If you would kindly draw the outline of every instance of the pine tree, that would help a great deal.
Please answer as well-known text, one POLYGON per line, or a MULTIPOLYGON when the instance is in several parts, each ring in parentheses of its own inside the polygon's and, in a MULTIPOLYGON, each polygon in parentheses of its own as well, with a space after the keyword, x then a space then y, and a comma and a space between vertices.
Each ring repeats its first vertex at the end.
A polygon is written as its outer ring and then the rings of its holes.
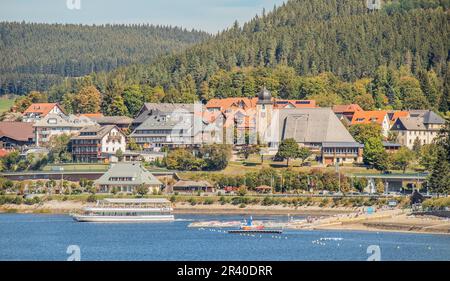
POLYGON ((433 193, 444 194, 448 194, 450 191, 450 166, 447 157, 447 153, 444 149, 440 148, 438 152, 437 160, 433 166, 431 174, 428 180, 428 182, 430 189, 433 193))

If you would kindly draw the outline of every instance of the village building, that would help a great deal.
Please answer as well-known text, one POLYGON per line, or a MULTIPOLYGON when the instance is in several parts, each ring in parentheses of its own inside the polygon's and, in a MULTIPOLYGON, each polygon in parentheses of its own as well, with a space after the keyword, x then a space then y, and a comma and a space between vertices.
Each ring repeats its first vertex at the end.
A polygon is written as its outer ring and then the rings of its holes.
POLYGON ((89 118, 101 126, 104 126, 113 125, 125 132, 129 129, 133 121, 133 119, 127 116, 97 116, 99 117, 94 116, 89 118))
POLYGON ((266 135, 263 139, 269 144, 269 150, 272 154, 276 153, 281 142, 286 139, 293 139, 301 146, 309 148, 313 153, 317 155, 317 160, 323 164, 328 165, 336 163, 354 163, 362 161, 363 145, 356 142, 345 127, 330 108, 306 108, 302 109, 289 109, 275 110, 271 116, 272 123, 266 135))
POLYGON ((255 187, 255 191, 259 193, 265 194, 269 194, 273 192, 273 188, 269 186, 265 185, 263 185, 255 187))
POLYGON ((49 114, 66 115, 64 111, 58 103, 33 103, 23 112, 22 119, 23 122, 35 122, 40 120, 45 117, 49 114))
MULTIPOLYGON (((206 109, 211 112, 220 111, 226 113, 226 112, 239 109, 246 110, 256 109, 258 103, 259 97, 248 98, 242 97, 238 97, 234 98, 214 99, 209 100, 206 105, 206 109)), ((274 108, 278 109, 285 108, 313 108, 317 106, 315 100, 288 100, 273 98, 270 95, 270 102, 274 108)), ((264 87, 264 91, 268 91, 264 87)))
POLYGON ((64 134, 69 135, 75 135, 79 133, 81 129, 85 127, 90 126, 96 125, 96 123, 87 117, 82 116, 68 115, 49 114, 44 117, 33 124, 33 126, 35 137, 35 142, 36 146, 46 146, 49 142, 52 137, 59 136, 64 134))
POLYGON ((195 114, 183 112, 174 112, 170 114, 159 114, 150 116, 128 136, 135 141, 139 145, 145 149, 149 149, 159 151, 162 147, 175 148, 199 146, 203 142, 201 141, 203 125, 201 117, 195 118, 195 114))
POLYGON ((111 155, 115 155, 119 150, 123 153, 126 149, 126 136, 120 129, 113 125, 103 126, 96 125, 83 128, 78 135, 71 138, 72 154, 75 162, 89 163, 108 162, 111 155))
POLYGON ((337 105, 332 107, 333 111, 339 119, 349 123, 353 119, 353 115, 357 112, 363 111, 363 109, 357 104, 350 104, 346 105, 337 105), (345 121, 344 119, 345 117, 345 121))
POLYGON ((410 112, 408 111, 388 111, 388 117, 390 121, 391 126, 393 125, 398 118, 403 117, 408 117, 410 116, 410 112))
POLYGON ((169 103, 145 103, 139 112, 136 117, 132 122, 132 129, 136 128, 143 124, 147 119, 151 117, 158 116, 161 118, 169 118, 173 115, 189 117, 193 115, 195 111, 199 112, 203 111, 202 105, 198 104, 179 104, 173 103, 175 104, 169 103))
POLYGON ((172 186, 172 191, 174 192, 185 193, 206 192, 214 192, 215 190, 214 188, 209 182, 205 181, 195 181, 185 180, 181 180, 177 182, 172 186))
POLYGON ((386 152, 390 153, 394 153, 398 151, 401 147, 401 144, 394 142, 383 141, 382 143, 384 148, 386 152))
POLYGON ((127 150, 122 153, 121 159, 115 154, 110 154, 109 157, 108 161, 111 163, 124 162, 138 162, 142 161, 145 162, 149 162, 162 161, 166 155, 166 153, 164 152, 159 152, 147 150, 139 151, 133 151, 127 150))
POLYGON ((84 116, 90 118, 100 118, 105 116, 101 113, 82 113, 84 114, 79 114, 79 116, 84 116))
POLYGON ((351 125, 364 124, 376 124, 380 126, 382 134, 384 137, 388 137, 390 128, 390 119, 387 111, 381 110, 377 110, 379 111, 357 111, 353 116, 351 123, 351 125))
POLYGON ((402 145, 412 149, 416 140, 418 140, 419 145, 431 144, 436 137, 438 136, 439 132, 445 123, 444 119, 432 111, 417 111, 410 111, 409 117, 402 117, 398 118, 396 122, 392 125, 391 131, 397 135, 397 141, 402 145))
POLYGON ((136 193, 137 188, 144 187, 147 191, 147 193, 152 193, 161 191, 162 183, 151 173, 147 170, 139 163, 115 163, 117 164, 112 164, 108 171, 95 181, 94 184, 99 192, 106 193, 118 192, 119 193, 136 193))
POLYGON ((17 149, 21 150, 27 147, 34 145, 34 140, 33 127, 31 123, 19 122, 0 122, 0 148, 8 150, 17 149))

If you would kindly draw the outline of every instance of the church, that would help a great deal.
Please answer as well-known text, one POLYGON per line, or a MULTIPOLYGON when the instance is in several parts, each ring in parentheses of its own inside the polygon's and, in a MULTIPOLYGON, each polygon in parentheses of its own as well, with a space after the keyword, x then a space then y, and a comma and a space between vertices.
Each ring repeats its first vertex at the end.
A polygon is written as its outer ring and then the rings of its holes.
POLYGON ((268 145, 267 154, 274 155, 278 150, 279 145, 283 140, 292 138, 301 146, 308 148, 317 155, 317 160, 326 165, 338 163, 353 163, 362 161, 363 146, 354 140, 346 128, 335 114, 331 108, 309 107, 289 108, 291 107, 278 107, 276 101, 268 90, 263 88, 258 95, 256 106, 256 133, 260 143, 268 145))

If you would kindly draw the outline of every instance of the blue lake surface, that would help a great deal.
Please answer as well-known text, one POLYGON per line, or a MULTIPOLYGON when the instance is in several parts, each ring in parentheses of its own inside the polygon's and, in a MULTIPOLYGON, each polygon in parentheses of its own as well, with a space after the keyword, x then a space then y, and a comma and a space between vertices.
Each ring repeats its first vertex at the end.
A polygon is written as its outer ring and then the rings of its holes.
MULTIPOLYGON (((218 216, 202 215, 176 215, 177 221, 170 223, 128 224, 94 224, 74 222, 69 215, 59 215, 0 214, 0 260, 25 260, 64 261, 70 256, 66 252, 69 245, 78 245, 81 251, 81 260, 129 260, 133 261, 174 260, 197 260, 208 261, 223 260, 227 261, 242 260, 262 261, 267 260, 279 260, 283 261, 298 260, 329 261, 364 261, 371 255, 366 252, 370 245, 380 246, 382 260, 450 260, 450 235, 438 235, 380 232, 342 231, 286 231, 281 235, 257 235, 253 237, 225 233, 224 230, 188 228, 188 224, 193 221, 224 220, 243 220, 244 216, 226 215, 218 216), (325 240, 331 238, 335 240, 325 240)), ((287 217, 268 216, 254 216, 254 219, 263 219, 280 221, 287 217)))

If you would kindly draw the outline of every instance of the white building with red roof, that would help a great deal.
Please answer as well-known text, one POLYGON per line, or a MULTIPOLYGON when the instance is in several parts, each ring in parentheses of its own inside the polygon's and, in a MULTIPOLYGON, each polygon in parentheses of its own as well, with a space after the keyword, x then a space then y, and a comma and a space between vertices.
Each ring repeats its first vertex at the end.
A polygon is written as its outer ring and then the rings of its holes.
POLYGON ((45 117, 49 114, 66 115, 66 114, 62 108, 58 103, 32 103, 23 113, 23 117, 22 121, 25 122, 35 122, 40 120, 45 117))

